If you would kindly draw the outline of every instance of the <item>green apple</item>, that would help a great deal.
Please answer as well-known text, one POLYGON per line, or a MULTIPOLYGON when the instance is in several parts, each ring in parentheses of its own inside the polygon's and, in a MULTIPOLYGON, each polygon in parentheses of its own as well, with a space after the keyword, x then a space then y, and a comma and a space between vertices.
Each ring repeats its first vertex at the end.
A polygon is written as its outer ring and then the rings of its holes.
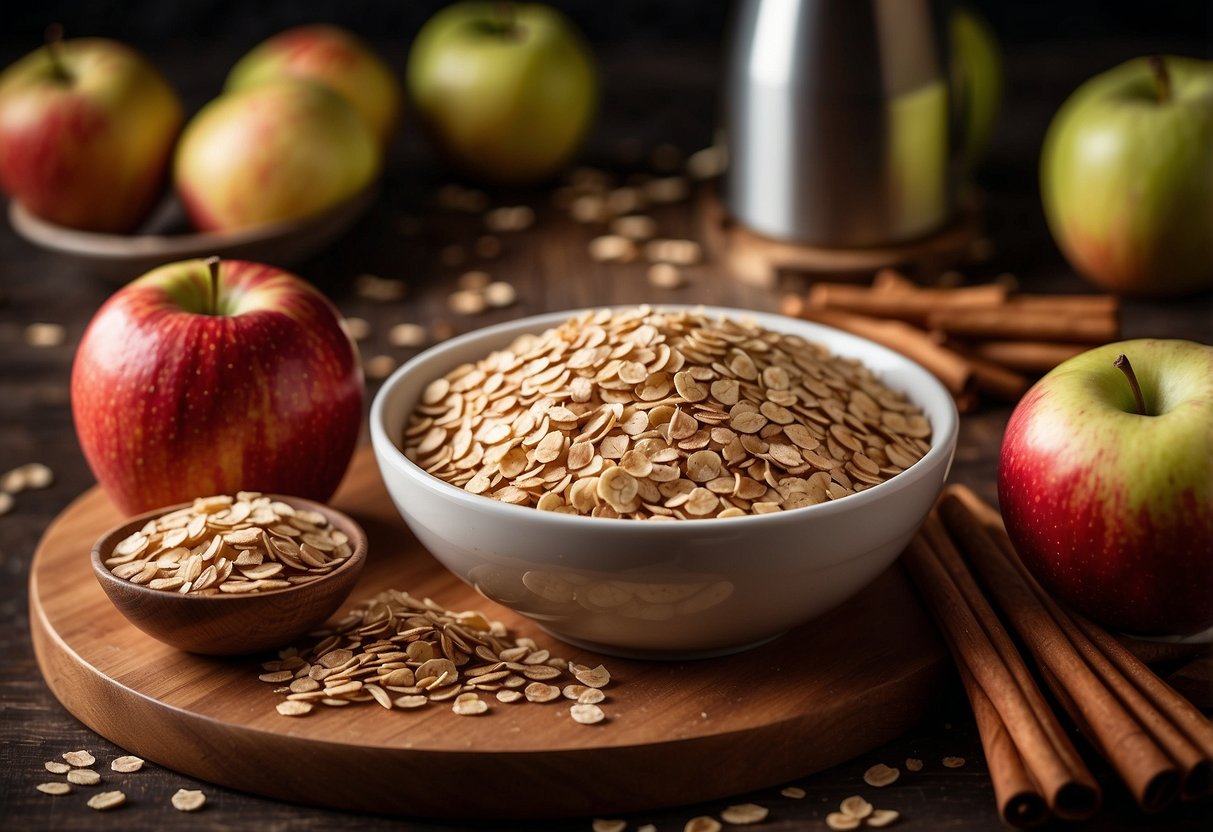
POLYGON ((1051 122, 1043 146, 1040 175, 1044 209, 1053 237, 1073 268, 1101 288, 1125 295, 1174 296, 1213 287, 1213 62, 1181 57, 1133 60, 1089 80, 1070 96, 1051 122))
POLYGON ((560 170, 581 144, 595 111, 598 85, 595 65, 589 48, 577 30, 562 14, 545 5, 460 2, 442 9, 425 24, 412 45, 406 71, 407 84, 417 115, 443 156, 453 166, 474 177, 497 183, 522 184, 539 181, 560 170))
POLYGON ((98 37, 52 42, 9 66, 0 77, 0 186, 34 215, 64 226, 98 232, 130 233, 146 218, 160 196, 167 177, 172 150, 184 118, 179 98, 159 71, 140 54, 122 43, 98 37))
POLYGON ((222 95, 203 108, 188 124, 179 143, 174 164, 175 185, 190 219, 202 231, 227 231, 317 215, 351 198, 373 183, 381 167, 380 145, 367 123, 344 98, 315 82, 288 78, 272 81, 222 95))
POLYGON ((1139 339, 1095 348, 1067 360, 1043 377, 1018 403, 1008 423, 1002 443, 998 483, 999 503, 1009 534, 1023 562, 1046 588, 1075 608, 1106 626, 1141 635, 1186 635, 1213 627, 1213 346, 1183 340, 1139 339))
POLYGON ((366 120, 385 146, 390 140, 398 123, 402 95, 398 81, 388 66, 366 42, 348 30, 328 24, 314 24, 295 27, 280 33, 259 44, 236 63, 227 77, 224 90, 229 92, 247 88, 270 80, 288 77, 308 79, 324 85, 345 97, 366 120))
POLYGON ((997 37, 985 19, 975 9, 962 4, 953 10, 950 20, 950 40, 952 55, 952 83, 960 110, 960 155, 964 169, 970 172, 979 163, 988 148, 1001 105, 1003 90, 1003 74, 1001 53, 997 37))

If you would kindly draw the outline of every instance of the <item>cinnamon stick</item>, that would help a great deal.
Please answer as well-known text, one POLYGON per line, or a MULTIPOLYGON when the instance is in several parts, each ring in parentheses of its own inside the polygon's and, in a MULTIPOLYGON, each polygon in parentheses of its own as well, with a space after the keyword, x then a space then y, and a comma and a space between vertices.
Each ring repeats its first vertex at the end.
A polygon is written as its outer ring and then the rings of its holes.
POLYGON ((1079 315, 1090 315, 1118 317, 1120 306, 1119 299, 1113 294, 1075 294, 1071 295, 1018 293, 1008 297, 1008 306, 1022 310, 1046 311, 1079 315))
POLYGON ((812 309, 795 302, 795 296, 788 296, 793 299, 784 303, 785 314, 792 310, 800 317, 840 329, 869 339, 900 353, 922 365, 935 376, 955 395, 965 392, 972 376, 972 370, 966 358, 952 350, 935 343, 924 331, 902 321, 880 320, 832 310, 812 309))
POLYGON ((939 309, 929 314, 926 321, 928 328, 942 331, 949 336, 967 339, 993 339, 1098 344, 1116 340, 1120 328, 1115 315, 1105 313, 1097 314, 1081 314, 1064 308, 1032 307, 1016 306, 1009 302, 999 308, 963 308, 939 309))
POLYGON ((808 308, 839 311, 879 318, 902 320, 921 323, 933 312, 942 309, 983 308, 996 308, 1006 302, 1006 288, 996 283, 952 288, 926 288, 915 286, 907 288, 898 282, 895 289, 887 279, 879 285, 868 286, 844 283, 818 282, 811 287, 805 297, 808 308))
POLYGON ((1213 724, 1199 710, 1164 682, 1118 641, 1097 625, 1080 615, 1061 608, 1032 577, 1015 553, 998 512, 967 489, 957 486, 948 490, 985 528, 1002 550, 1003 555, 1020 573, 1089 664, 1178 766, 1181 774, 1180 795, 1186 799, 1197 799, 1213 793, 1213 724))
MULTIPOLYGON (((1046 801, 1060 816, 1074 818, 1090 817, 1098 806, 1100 790, 1064 738, 1064 734, 1050 713, 1017 651, 1000 652, 981 622, 998 620, 979 592, 962 592, 929 538, 921 532, 911 540, 903 559, 953 648, 957 665, 964 664, 993 706, 1028 771, 1046 801), (1061 737, 1064 746, 1059 749, 1054 739, 1061 737), (973 600, 981 612, 974 612, 973 600), (1033 699, 1042 703, 1033 708, 1033 699)), ((993 771, 994 760, 990 760, 992 775, 1001 784, 1004 795, 1018 791, 1010 787, 1016 778, 1015 772, 993 771)), ((1006 637, 999 624, 994 630, 1001 633, 1006 637)))
POLYGON ((1010 369, 1026 373, 1039 374, 1047 372, 1064 361, 1088 349, 1088 345, 1039 341, 1009 341, 988 340, 969 343, 966 348, 970 354, 979 358, 1002 365, 1010 369))
POLYGON ((1094 743, 1107 758, 1143 810, 1153 812, 1166 807, 1179 792, 1181 775, 1175 762, 1087 662, 1017 567, 1013 566, 982 522, 968 509, 959 489, 949 488, 939 503, 939 511, 953 536, 964 541, 967 555, 983 578, 983 582, 1032 653, 1037 663, 1051 674, 1079 714, 1094 743))
POLYGON ((1006 823, 1021 828, 1030 828, 1043 824, 1049 817, 1048 807, 1037 785, 1026 768, 1024 762, 994 705, 962 661, 957 661, 956 668, 971 704, 992 781, 996 801, 1001 816, 1006 823))
POLYGON ((988 393, 1007 402, 1017 402, 1030 387, 1032 383, 1027 376, 988 360, 969 355, 968 360, 973 372, 974 386, 979 392, 988 393))

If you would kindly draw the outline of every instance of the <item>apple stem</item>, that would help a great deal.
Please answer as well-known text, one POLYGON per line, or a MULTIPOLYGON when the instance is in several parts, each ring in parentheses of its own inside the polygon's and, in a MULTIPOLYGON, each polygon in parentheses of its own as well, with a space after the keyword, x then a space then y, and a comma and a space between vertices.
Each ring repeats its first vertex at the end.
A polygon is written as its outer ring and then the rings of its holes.
POLYGON ((1155 55, 1148 58, 1149 64, 1154 76, 1157 98, 1159 103, 1168 103, 1172 98, 1170 76, 1162 56, 1155 55))
POLYGON ((45 31, 45 39, 53 76, 60 81, 71 81, 71 76, 64 62, 62 42, 64 32, 61 24, 56 22, 48 25, 45 31))
POLYGON ((1133 393, 1137 408, 1139 414, 1144 416, 1148 414, 1144 398, 1137 378, 1130 362, 1125 354, 1121 354, 1114 360, 1114 366, 1121 370, 1127 378, 1130 387, 1133 393))
POLYGON ((205 261, 209 272, 208 295, 208 301, 206 310, 206 314, 213 315, 218 315, 218 289, 220 258, 216 256, 211 256, 205 261))

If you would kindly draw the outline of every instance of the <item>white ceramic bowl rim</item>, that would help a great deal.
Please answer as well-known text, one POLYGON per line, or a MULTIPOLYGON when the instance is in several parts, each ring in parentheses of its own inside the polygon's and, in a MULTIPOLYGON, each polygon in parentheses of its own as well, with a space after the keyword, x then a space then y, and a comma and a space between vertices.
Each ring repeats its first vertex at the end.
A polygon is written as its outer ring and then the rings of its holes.
POLYGON ((406 457, 385 421, 386 402, 402 379, 426 364, 438 368, 431 381, 458 365, 453 361, 443 359, 473 342, 493 343, 472 361, 488 356, 489 351, 504 348, 513 338, 529 332, 538 334, 577 316, 607 308, 620 310, 635 309, 639 304, 584 308, 520 318, 474 330, 429 348, 410 359, 385 380, 373 399, 370 415, 371 438, 380 458, 433 493, 467 504, 468 509, 517 517, 516 511, 542 517, 544 522, 594 529, 609 523, 611 532, 646 536, 683 534, 686 523, 698 529, 726 523, 731 531, 759 524, 773 525, 783 522, 796 522, 874 506, 893 490, 912 486, 917 480, 916 472, 925 472, 950 453, 958 426, 958 414, 951 395, 929 371, 907 357, 867 339, 827 326, 780 315, 749 310, 690 304, 643 304, 655 311, 693 311, 712 317, 722 316, 740 321, 752 321, 772 331, 796 335, 812 340, 812 330, 826 333, 835 346, 826 345, 835 355, 854 357, 847 348, 856 347, 881 355, 886 361, 921 377, 913 381, 919 392, 900 390, 912 401, 922 406, 922 399, 932 397, 945 402, 938 420, 932 419, 931 448, 916 464, 903 472, 868 489, 837 500, 768 514, 660 522, 557 513, 509 503, 470 493, 427 472, 406 457), (793 327, 804 329, 807 333, 790 332, 793 327))

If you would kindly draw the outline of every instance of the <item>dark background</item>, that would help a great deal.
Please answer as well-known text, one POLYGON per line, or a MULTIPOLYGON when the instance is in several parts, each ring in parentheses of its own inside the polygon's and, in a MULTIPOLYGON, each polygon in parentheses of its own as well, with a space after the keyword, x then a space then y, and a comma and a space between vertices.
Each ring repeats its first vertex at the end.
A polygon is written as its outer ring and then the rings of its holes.
MULTIPOLYGON (((7 8, 0 40, 10 49, 36 47, 48 22, 60 21, 70 36, 99 35, 115 37, 150 47, 172 39, 211 38, 256 41, 292 24, 321 20, 345 25, 377 40, 410 40, 425 20, 446 3, 441 0, 276 0, 270 3, 241 0, 57 0, 7 8)), ((1138 47, 1150 48, 1151 41, 1171 44, 1177 35, 1191 41, 1196 54, 1213 55, 1213 3, 1191 0, 967 0, 990 20, 1000 37, 1011 43, 1131 37, 1138 47)), ((563 10, 594 43, 662 44, 672 41, 717 41, 725 31, 732 3, 725 0, 551 0, 551 4, 563 10)))

